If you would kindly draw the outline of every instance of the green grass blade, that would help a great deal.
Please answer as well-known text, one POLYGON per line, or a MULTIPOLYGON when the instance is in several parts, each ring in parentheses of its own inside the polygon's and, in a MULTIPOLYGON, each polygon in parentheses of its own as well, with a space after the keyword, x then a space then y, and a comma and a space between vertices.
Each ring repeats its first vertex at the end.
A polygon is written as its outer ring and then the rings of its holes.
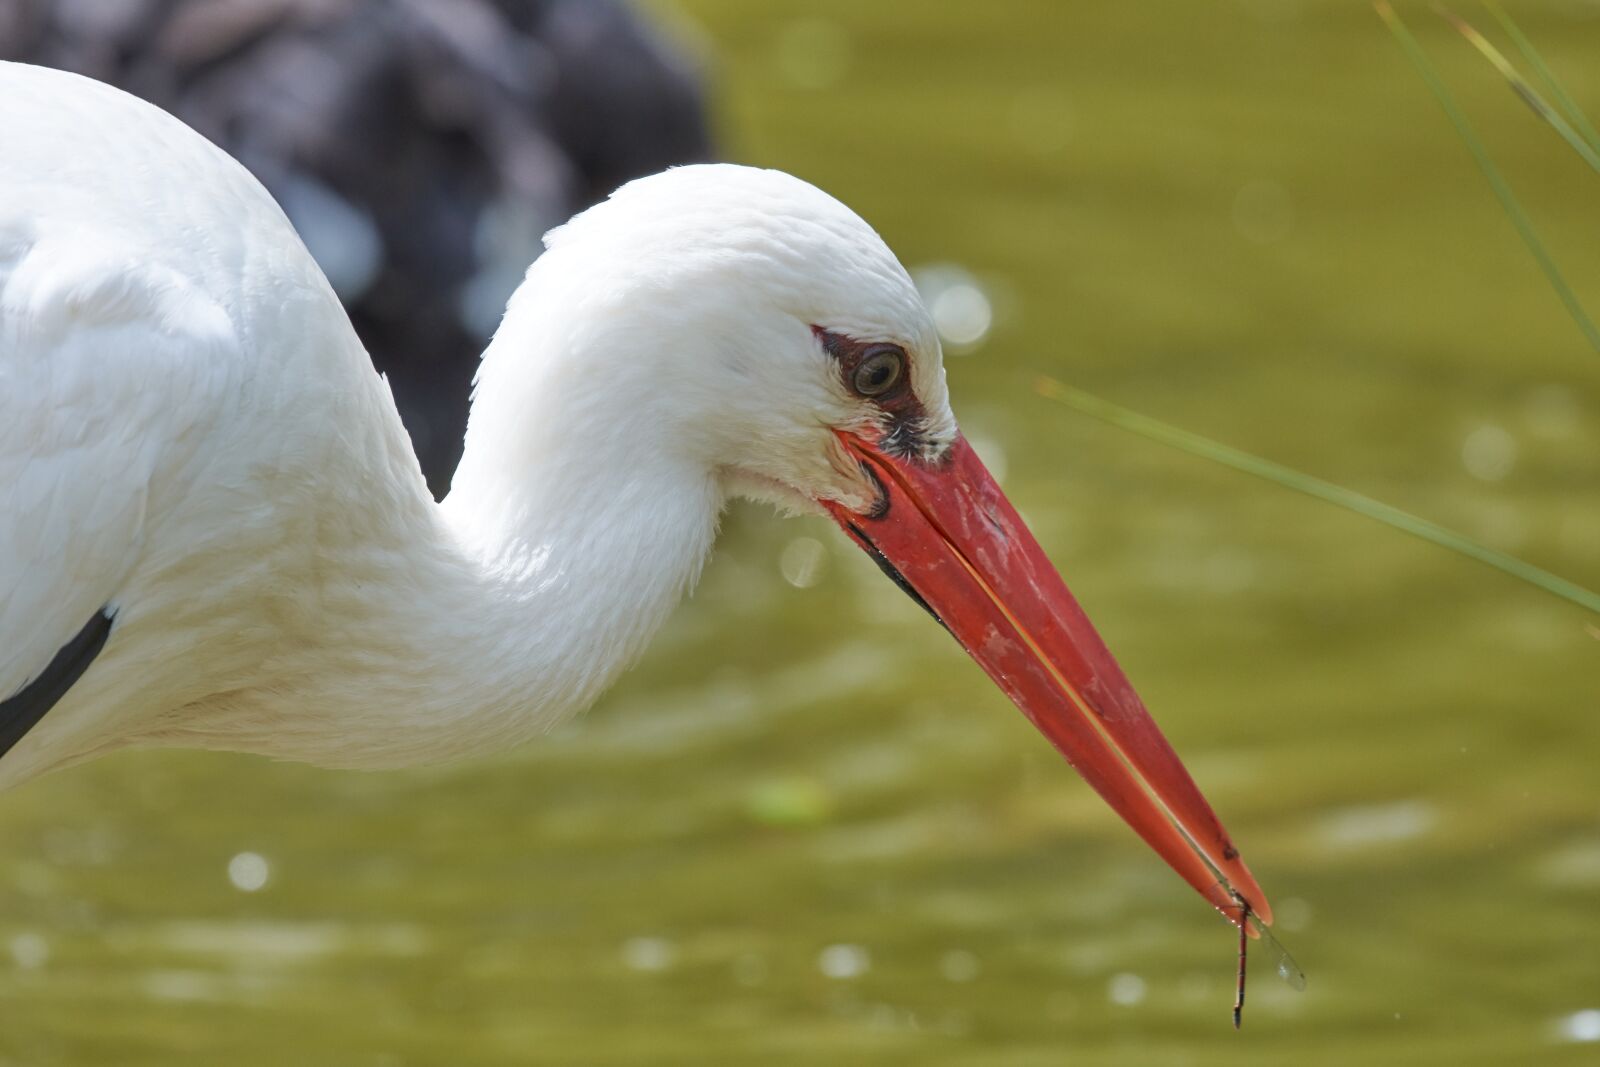
POLYGON ((1470 43, 1483 55, 1507 81, 1515 94, 1540 118, 1552 127, 1596 172, 1600 174, 1600 155, 1572 125, 1535 90, 1497 48, 1475 28, 1446 8, 1438 7, 1438 12, 1470 43))
POLYGON ((1222 444, 1133 411, 1044 376, 1035 384, 1036 391, 1081 413, 1155 441, 1343 508, 1484 564, 1596 614, 1600 614, 1600 594, 1531 564, 1489 547, 1442 526, 1346 488, 1222 444))
POLYGON ((1476 161, 1513 225, 1573 319, 1596 352, 1600 352, 1600 331, 1590 319, 1543 244, 1510 187, 1416 40, 1386 0, 1377 0, 1374 6, 1444 110, 1476 161))
POLYGON ((1581 106, 1568 94, 1560 80, 1546 63, 1541 54, 1496 0, 1487 0, 1485 5, 1531 66, 1542 82, 1592 149, 1600 153, 1600 138, 1581 106))

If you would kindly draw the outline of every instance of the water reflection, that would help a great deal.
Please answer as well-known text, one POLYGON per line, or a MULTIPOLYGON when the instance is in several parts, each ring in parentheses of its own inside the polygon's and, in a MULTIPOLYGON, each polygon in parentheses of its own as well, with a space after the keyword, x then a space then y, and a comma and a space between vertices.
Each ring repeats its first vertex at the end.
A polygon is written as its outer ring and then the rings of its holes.
POLYGON ((1585 1009, 1573 1013, 1557 1020, 1553 1029, 1557 1040, 1568 1042, 1600 1042, 1600 1009, 1585 1009))
POLYGON ((677 956, 676 946, 664 937, 634 937, 624 943, 621 953, 624 965, 636 972, 658 973, 670 969, 675 963, 677 956))
POLYGON ((866 974, 871 968, 871 958, 869 953, 863 946, 852 944, 834 944, 826 947, 819 954, 817 960, 818 970, 826 977, 837 980, 848 980, 858 978, 866 974))
POLYGON ((1113 1004, 1124 1007, 1131 1007, 1139 1004, 1145 999, 1147 992, 1147 985, 1144 979, 1133 973, 1119 973, 1112 976, 1107 984, 1107 999, 1113 1004))
POLYGON ((1320 836, 1329 846, 1344 849, 1362 848, 1400 843, 1424 836, 1433 830, 1438 820, 1437 812, 1431 804, 1417 799, 1390 804, 1349 808, 1333 812, 1323 818, 1320 825, 1320 836))

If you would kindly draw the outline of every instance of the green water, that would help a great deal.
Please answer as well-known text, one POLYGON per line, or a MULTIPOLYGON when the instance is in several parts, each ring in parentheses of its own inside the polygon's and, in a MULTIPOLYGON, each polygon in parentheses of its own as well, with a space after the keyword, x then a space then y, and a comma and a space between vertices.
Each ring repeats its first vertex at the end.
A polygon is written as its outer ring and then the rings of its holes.
MULTIPOLYGON (((1277 905, 1280 933, 1311 977, 1304 995, 1260 975, 1240 1035, 1229 1027, 1234 943, 1226 926, 1095 798, 944 635, 825 525, 736 508, 702 586, 639 667, 593 713, 543 744, 483 765, 363 777, 205 754, 129 753, 0 797, 0 1061, 9 1064, 1415 1064, 1600 1062, 1600 1045, 1578 1041, 1600 993, 1600 642, 1585 613, 1489 570, 1341 512, 1086 420, 1030 392, 1040 372, 1424 514, 1592 587, 1600 586, 1600 371, 1413 71, 1364 4, 757 3, 682 0, 664 13, 714 54, 715 97, 730 154, 805 174, 859 208, 910 264, 959 263, 990 294, 994 327, 976 351, 948 359, 957 408, 1185 758, 1277 905)), ((1599 182, 1424 8, 1406 9, 1516 183, 1574 284, 1600 309, 1599 182)), ((1589 7, 1554 3, 1517 9, 1577 98, 1600 111, 1600 24, 1589 7)))

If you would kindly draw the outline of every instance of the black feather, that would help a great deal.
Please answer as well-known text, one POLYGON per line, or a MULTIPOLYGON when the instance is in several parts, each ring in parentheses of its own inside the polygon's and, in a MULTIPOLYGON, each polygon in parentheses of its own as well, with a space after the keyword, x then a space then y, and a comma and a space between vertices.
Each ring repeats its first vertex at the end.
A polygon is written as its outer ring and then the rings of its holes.
POLYGON ((109 609, 103 608, 65 645, 59 650, 40 674, 14 695, 0 702, 0 757, 9 751, 68 692, 104 647, 112 626, 113 616, 109 609))

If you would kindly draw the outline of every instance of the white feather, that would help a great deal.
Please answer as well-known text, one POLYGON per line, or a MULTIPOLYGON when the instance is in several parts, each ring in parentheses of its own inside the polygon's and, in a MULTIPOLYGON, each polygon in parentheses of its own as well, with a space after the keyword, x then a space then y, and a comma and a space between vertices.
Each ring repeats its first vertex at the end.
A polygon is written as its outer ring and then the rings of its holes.
POLYGON ((517 294, 480 370, 464 459, 447 502, 431 502, 392 402, 326 282, 270 196, 237 164, 171 117, 118 91, 72 75, 0 62, 0 599, 0 699, 22 688, 102 605, 118 612, 108 645, 71 691, 0 763, 0 787, 129 744, 182 744, 249 751, 337 766, 385 766, 460 756, 520 741, 588 703, 638 654, 704 563, 726 495, 740 491, 804 509, 821 497, 864 506, 872 491, 830 432, 880 416, 844 390, 809 325, 905 344, 935 444, 953 435, 936 334, 904 271, 876 234, 840 203, 788 175, 729 166, 689 167, 635 183, 554 233, 517 294))

